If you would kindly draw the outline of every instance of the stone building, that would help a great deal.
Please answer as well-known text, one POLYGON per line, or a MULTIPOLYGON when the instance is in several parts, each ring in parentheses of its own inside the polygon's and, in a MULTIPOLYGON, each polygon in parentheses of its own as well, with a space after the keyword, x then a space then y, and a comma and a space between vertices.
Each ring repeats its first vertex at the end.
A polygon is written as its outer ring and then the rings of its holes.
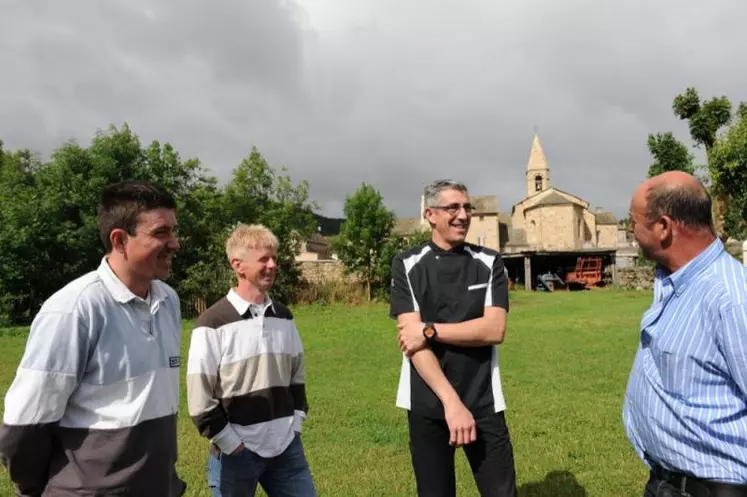
MULTIPOLYGON (((537 286, 536 275, 554 273, 562 279, 575 268, 580 257, 599 257, 614 274, 615 256, 619 249, 630 250, 628 238, 611 212, 591 208, 589 202, 578 196, 554 187, 551 182, 549 164, 541 145, 539 137, 534 135, 525 172, 526 197, 514 204, 509 212, 500 212, 496 196, 470 196, 475 208, 467 241, 499 250, 504 258, 512 281, 533 289, 537 286)), ((421 214, 420 218, 398 219, 395 231, 402 234, 418 229, 428 229, 427 221, 423 217, 424 199, 421 194, 421 214)))
POLYGON ((335 260, 332 252, 330 240, 334 236, 339 234, 344 219, 340 218, 329 218, 315 213, 313 214, 317 227, 317 233, 312 234, 308 239, 303 241, 300 251, 295 258, 297 262, 305 262, 326 261, 335 260))

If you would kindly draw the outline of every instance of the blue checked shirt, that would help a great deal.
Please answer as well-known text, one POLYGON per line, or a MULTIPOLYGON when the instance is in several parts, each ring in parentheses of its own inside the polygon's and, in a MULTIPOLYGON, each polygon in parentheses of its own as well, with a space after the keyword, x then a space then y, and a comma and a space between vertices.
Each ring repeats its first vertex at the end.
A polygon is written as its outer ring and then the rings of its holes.
POLYGON ((747 483, 747 268, 726 252, 720 240, 715 240, 706 250, 684 267, 672 274, 660 268, 655 272, 654 301, 641 320, 640 341, 628 383, 623 409, 623 420, 626 433, 638 456, 649 466, 654 462, 670 470, 685 472, 701 478, 730 483, 747 483))

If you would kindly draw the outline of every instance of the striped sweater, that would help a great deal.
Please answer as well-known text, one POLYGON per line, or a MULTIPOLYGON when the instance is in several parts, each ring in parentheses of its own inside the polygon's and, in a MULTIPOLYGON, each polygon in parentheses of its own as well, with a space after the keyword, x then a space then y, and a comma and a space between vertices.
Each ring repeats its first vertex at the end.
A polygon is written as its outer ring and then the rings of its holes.
POLYGON ((293 439, 308 411, 305 389, 305 371, 302 343, 289 309, 278 302, 268 301, 262 306, 255 308, 232 291, 200 315, 192 332, 187 368, 187 392, 189 412, 199 432, 223 453, 231 453, 243 443, 245 447, 263 457, 273 457, 283 452, 293 439))
POLYGON ((98 269, 71 282, 48 299, 33 321, 23 357, 6 395, 3 423, 0 427, 0 458, 7 467, 17 495, 23 497, 121 496, 158 497, 175 497, 184 493, 186 484, 175 473, 177 454, 176 416, 179 403, 180 331, 179 299, 172 289, 160 281, 152 282, 148 301, 135 296, 116 276, 104 259, 98 269))

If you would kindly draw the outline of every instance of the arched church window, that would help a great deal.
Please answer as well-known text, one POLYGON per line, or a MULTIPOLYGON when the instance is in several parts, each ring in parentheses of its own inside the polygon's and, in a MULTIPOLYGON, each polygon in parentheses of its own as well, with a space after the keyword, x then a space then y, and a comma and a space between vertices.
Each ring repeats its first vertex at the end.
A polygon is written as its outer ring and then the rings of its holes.
POLYGON ((541 175, 537 175, 534 179, 535 179, 535 190, 539 192, 540 191, 542 190, 542 177, 541 175))

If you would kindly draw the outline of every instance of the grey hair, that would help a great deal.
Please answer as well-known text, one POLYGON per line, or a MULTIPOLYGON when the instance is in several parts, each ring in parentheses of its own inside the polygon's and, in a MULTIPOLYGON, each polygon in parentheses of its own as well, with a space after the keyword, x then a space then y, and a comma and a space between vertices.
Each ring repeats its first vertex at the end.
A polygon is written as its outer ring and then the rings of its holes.
POLYGON ((424 190, 424 201, 425 207, 432 207, 437 205, 440 197, 440 193, 445 190, 456 190, 467 194, 468 190, 464 183, 449 179, 443 179, 434 181, 427 185, 424 190))

